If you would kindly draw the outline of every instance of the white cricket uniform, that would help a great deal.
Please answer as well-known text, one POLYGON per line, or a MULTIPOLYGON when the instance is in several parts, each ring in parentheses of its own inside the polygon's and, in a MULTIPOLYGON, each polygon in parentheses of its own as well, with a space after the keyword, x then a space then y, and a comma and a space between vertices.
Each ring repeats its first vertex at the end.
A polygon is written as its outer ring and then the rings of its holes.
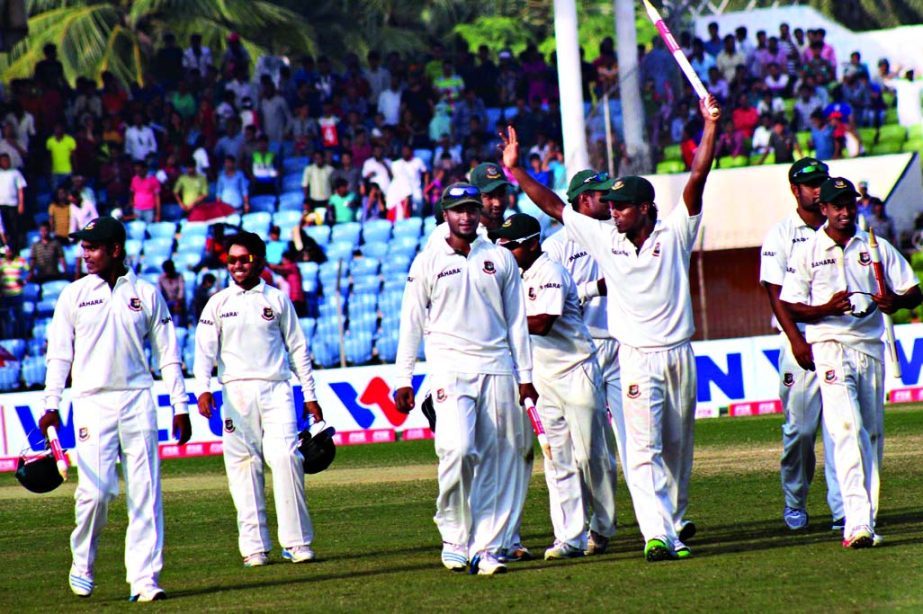
POLYGON ((504 546, 504 537, 516 504, 515 492, 509 486, 521 459, 531 451, 532 440, 518 435, 523 419, 517 396, 517 383, 532 382, 531 349, 518 266, 510 252, 479 237, 472 242, 468 256, 458 253, 446 242, 420 252, 412 264, 402 303, 400 334, 396 361, 397 373, 395 387, 409 387, 420 342, 424 337, 430 382, 438 424, 434 441, 439 460, 436 523, 445 542, 468 550, 470 557, 484 550, 496 555, 504 546))
POLYGON ((607 538, 615 535, 615 505, 616 475, 615 459, 608 445, 601 372, 595 357, 596 348, 582 317, 575 284, 561 264, 543 254, 522 274, 527 316, 548 315, 557 316, 548 335, 532 335, 535 386, 540 394, 537 408, 547 433, 553 459, 545 459, 545 475, 551 506, 551 516, 556 540, 583 550, 587 548, 587 507, 593 511, 588 527, 607 538))
MULTIPOLYGON (((807 510, 808 494, 816 467, 815 442, 817 431, 821 429, 824 446, 825 474, 827 486, 827 501, 834 519, 843 518, 843 506, 835 471, 835 462, 832 442, 821 418, 822 408, 820 391, 816 372, 802 369, 794 357, 789 339, 784 332, 780 334, 780 354, 779 363, 780 381, 779 392, 784 412, 782 435, 781 480, 786 507, 807 510)), ((815 229, 804 222, 796 210, 772 227, 765 239, 761 251, 760 283, 781 286, 794 250, 809 241, 815 234, 815 229)), ((773 324, 777 331, 781 329, 773 315, 773 324)), ((804 324, 798 323, 799 329, 804 333, 804 324)))
MULTIPOLYGON (((862 318, 849 314, 824 318, 806 326, 806 339, 812 346, 824 408, 823 419, 833 442, 837 476, 842 494, 845 514, 844 536, 848 537, 862 526, 874 531, 879 492, 879 469, 882 461, 884 437, 884 369, 883 318, 868 294, 855 294, 850 297, 855 314, 872 310, 862 318)), ((781 297, 786 302, 813 305, 825 305, 837 291, 876 293, 877 288, 868 247, 868 233, 858 230, 842 250, 822 228, 814 237, 795 253, 784 281, 781 297)), ((887 286, 897 294, 905 294, 919 282, 909 264, 887 240, 879 239, 879 248, 887 286)))
POLYGON ((624 472, 627 465, 624 418, 622 410, 622 398, 620 369, 618 356, 619 342, 609 334, 607 319, 607 296, 599 296, 595 287, 602 274, 596 262, 583 247, 569 238, 566 228, 545 240, 541 248, 553 259, 562 264, 574 280, 582 307, 583 319, 592 337, 597 350, 596 358, 602 372, 606 401, 611 417, 611 424, 615 439, 615 447, 624 472))
POLYGON ((45 386, 46 409, 58 409, 68 375, 72 373, 72 399, 79 481, 76 492, 76 527, 71 536, 72 563, 79 573, 92 578, 99 536, 108 519, 108 504, 120 492, 116 464, 120 460, 125 481, 128 516, 125 550, 126 578, 133 596, 157 587, 163 563, 163 520, 156 407, 150 390, 153 380, 143 345, 147 339, 161 370, 175 414, 187 414, 187 399, 173 321, 158 289, 129 270, 110 288, 107 282, 93 273, 65 287, 58 300, 48 333, 47 370, 45 386))
MULTIPOLYGON (((450 235, 450 230, 447 223, 443 222, 435 227, 430 234, 424 247, 424 249, 429 249, 435 246, 439 246, 441 249, 441 245, 450 235)), ((479 223, 477 229, 478 236, 484 239, 488 239, 488 230, 483 224, 479 223)))
POLYGON ((619 351, 626 439, 626 477, 640 529, 646 542, 657 537, 672 544, 683 525, 692 466, 696 387, 696 365, 690 342, 694 329, 688 273, 689 261, 702 215, 691 216, 681 202, 668 216, 658 220, 651 234, 639 250, 614 225, 585 216, 569 207, 563 208, 563 221, 570 238, 583 246, 596 261, 606 280, 608 297, 607 308, 609 333, 621 343, 619 351))
POLYGON ((278 540, 283 549, 310 544, 313 538, 313 529, 305 499, 303 458, 298 449, 297 419, 290 382, 293 369, 301 383, 305 401, 316 401, 313 377, 307 345, 294 308, 287 295, 261 281, 250 290, 245 290, 235 283, 214 295, 205 306, 196 329, 195 373, 197 394, 211 391, 211 371, 217 362, 219 380, 224 390, 222 414, 224 421, 223 444, 225 467, 237 514, 240 553, 243 557, 272 550, 266 516, 264 486, 264 461, 272 471, 273 494, 278 522, 278 540))

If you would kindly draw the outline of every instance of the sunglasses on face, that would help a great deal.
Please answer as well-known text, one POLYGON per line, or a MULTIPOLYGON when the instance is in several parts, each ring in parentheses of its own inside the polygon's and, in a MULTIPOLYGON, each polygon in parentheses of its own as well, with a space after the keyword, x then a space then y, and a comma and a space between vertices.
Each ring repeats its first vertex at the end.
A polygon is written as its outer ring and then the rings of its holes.
POLYGON ((455 199, 466 197, 480 197, 481 193, 477 187, 473 186, 457 186, 449 189, 445 197, 455 199))
POLYGON ((827 165, 821 162, 817 163, 806 166, 800 169, 795 173, 793 174, 793 178, 796 178, 812 174, 819 172, 827 173, 829 169, 827 165))
POLYGON ((239 263, 253 263, 255 260, 255 256, 252 254, 248 254, 244 256, 239 256, 229 255, 227 258, 227 265, 233 265, 239 263))
POLYGON ((597 173, 587 178, 582 182, 584 185, 592 183, 602 183, 608 180, 610 176, 605 172, 597 173))

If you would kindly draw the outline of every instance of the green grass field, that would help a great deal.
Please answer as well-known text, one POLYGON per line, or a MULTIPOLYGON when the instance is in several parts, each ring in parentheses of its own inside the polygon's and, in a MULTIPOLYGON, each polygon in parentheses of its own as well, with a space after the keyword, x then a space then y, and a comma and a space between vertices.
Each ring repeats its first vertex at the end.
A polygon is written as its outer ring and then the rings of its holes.
MULTIPOLYGON (((642 543, 623 481, 618 495, 620 531, 606 555, 555 563, 537 561, 513 565, 510 574, 490 578, 452 574, 439 563, 440 540, 432 519, 436 489, 432 441, 341 448, 332 469, 308 479, 308 497, 316 532, 317 563, 297 565, 281 562, 277 547, 272 556, 277 563, 263 568, 243 569, 237 550, 234 514, 220 458, 170 461, 163 465, 166 520, 165 568, 160 582, 171 598, 153 606, 163 610, 261 611, 282 608, 310 611, 509 610, 806 612, 890 610, 923 611, 923 408, 888 410, 879 531, 887 540, 881 548, 846 552, 830 527, 822 483, 810 495, 811 529, 795 535, 784 528, 778 470, 780 417, 705 420, 697 424, 696 461, 689 514, 698 524, 700 534, 690 542, 696 556, 691 560, 650 564, 641 558, 642 543)), ((83 600, 72 595, 66 583, 70 562, 68 538, 73 522, 73 485, 67 484, 48 496, 30 495, 8 474, 0 476, 0 612, 95 610, 145 606, 128 604, 123 563, 125 508, 123 496, 110 507, 110 522, 101 539, 94 596, 83 600)), ((539 555, 552 540, 543 475, 534 475, 522 530, 526 545, 539 555)))

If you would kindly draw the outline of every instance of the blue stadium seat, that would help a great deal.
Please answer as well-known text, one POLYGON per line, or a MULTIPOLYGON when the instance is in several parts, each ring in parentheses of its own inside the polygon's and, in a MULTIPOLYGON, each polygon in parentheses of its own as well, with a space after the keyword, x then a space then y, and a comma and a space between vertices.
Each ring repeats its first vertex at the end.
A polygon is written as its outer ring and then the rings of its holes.
POLYGON ((403 294, 403 289, 396 290, 387 288, 378 296, 378 307, 383 314, 399 314, 400 312, 403 294))
POLYGON ((23 361, 22 368, 22 377, 24 385, 28 388, 44 384, 46 373, 46 364, 44 358, 39 356, 30 356, 23 361))
POLYGON ((375 346, 379 359, 383 362, 390 363, 395 362, 398 342, 398 336, 395 330, 395 333, 380 336, 377 341, 375 346))
POLYGON ((175 328, 175 332, 177 341, 177 345, 180 350, 184 348, 187 342, 191 342, 194 343, 194 339, 189 336, 189 330, 185 327, 179 326, 175 328))
POLYGON ((361 365, 369 363, 372 358, 372 333, 360 332, 358 333, 349 335, 345 340, 345 349, 346 359, 349 364, 356 365, 361 365))
POLYGON ((437 225, 437 220, 435 216, 428 216, 424 219, 423 226, 423 232, 427 235, 433 231, 437 225))
POLYGON ((385 260, 382 267, 382 274, 386 275, 390 273, 395 273, 400 272, 405 274, 410 270, 411 258, 405 255, 394 255, 385 260))
POLYGON ((145 255, 153 253, 161 254, 162 253, 169 255, 173 249, 174 239, 172 235, 168 237, 166 236, 153 237, 143 242, 143 246, 142 248, 145 255))
POLYGON ((161 211, 161 219, 166 221, 175 222, 182 220, 185 216, 185 212, 179 204, 173 203, 162 204, 161 211))
POLYGON ((280 264, 282 260, 282 256, 287 247, 287 243, 283 241, 269 241, 266 246, 266 261, 272 264, 280 264))
POLYGON ((421 218, 417 217, 407 218, 408 219, 399 220, 394 223, 393 232, 395 238, 401 236, 411 236, 417 238, 420 236, 423 222, 421 218))
POLYGON ((268 234, 272 219, 271 213, 264 211, 255 211, 242 216, 241 226, 244 230, 258 234, 265 239, 268 234))
POLYGON ((163 222, 158 222, 147 224, 146 228, 148 235, 152 238, 168 238, 172 241, 176 233, 176 224, 168 221, 161 221, 163 222))
POLYGON ((180 235, 177 246, 177 251, 195 251, 202 252, 205 248, 207 241, 207 236, 203 234, 186 234, 184 233, 180 235))
POLYGON ((347 315, 351 318, 370 313, 375 314, 377 319, 377 307, 378 297, 374 294, 363 293, 365 294, 354 294, 351 296, 348 304, 347 315))
POLYGON ((330 226, 322 225, 318 226, 310 226, 305 228, 305 233, 313 239, 322 247, 328 243, 330 239, 331 230, 330 226))
POLYGON ((502 113, 502 109, 493 107, 486 108, 487 121, 485 129, 488 134, 494 134, 497 129, 497 125, 500 120, 502 113))
POLYGON ((157 287, 159 286, 159 277, 162 272, 162 268, 151 266, 149 267, 145 266, 144 272, 141 273, 140 277, 146 281, 157 287))
POLYGON ((179 251, 172 256, 175 267, 178 272, 186 272, 197 266, 202 261, 202 253, 194 251, 179 251))
POLYGON ((25 340, 17 338, 18 339, 8 339, 0 340, 0 345, 16 358, 17 361, 21 361, 26 353, 27 346, 25 340))
POLYGON ((293 173, 288 173, 283 177, 281 189, 282 192, 292 192, 300 190, 303 190, 302 185, 302 177, 303 175, 301 171, 293 173))
POLYGON ((354 276, 370 276, 377 275, 381 264, 378 259, 365 257, 363 258, 354 259, 350 267, 351 274, 354 276))
POLYGON ((304 208, 304 197, 303 192, 296 191, 282 193, 279 199, 279 211, 292 212, 297 212, 300 216, 304 208))
POLYGON ((28 340, 27 341, 27 354, 31 357, 42 357, 46 354, 47 348, 47 340, 43 338, 33 338, 28 340))
POLYGON ((180 241, 185 237, 194 236, 198 236, 207 237, 210 225, 209 223, 199 222, 190 222, 187 220, 183 220, 180 224, 180 241))
POLYGON ((24 285, 23 290, 23 295, 24 301, 31 302, 35 302, 39 300, 41 292, 41 287, 38 283, 29 282, 24 285))
POLYGON ((327 245, 325 252, 329 261, 336 261, 341 260, 348 261, 352 259, 354 249, 354 245, 352 243, 339 241, 335 241, 327 245))
POLYGON ((71 283, 67 280, 54 280, 45 282, 41 286, 41 297, 46 300, 49 299, 56 299, 65 287, 71 283))
POLYGON ((288 157, 283 160, 283 170, 286 175, 298 173, 300 175, 310 162, 309 158, 306 156, 302 156, 298 157, 288 157))
POLYGON ((238 213, 234 213, 224 218, 224 223, 233 226, 240 226, 241 222, 241 215, 238 213))
POLYGON ((362 227, 358 222, 349 222, 337 224, 332 228, 331 237, 331 241, 349 242, 356 248, 359 244, 359 240, 362 227))
POLYGON ((128 238, 141 241, 145 238, 146 222, 142 220, 134 220, 125 224, 128 238))
POLYGON ((325 339, 318 340, 316 337, 312 344, 311 349, 314 356, 314 362, 319 366, 325 368, 335 367, 339 365, 339 353, 338 342, 325 339))
POLYGON ((392 223, 386 220, 370 220, 363 225, 362 232, 363 243, 380 242, 387 242, 390 238, 392 230, 392 223))
POLYGON ((389 244, 388 255, 389 258, 397 255, 406 256, 411 258, 416 254, 419 240, 417 237, 409 236, 395 236, 389 244))
POLYGON ((276 209, 276 197, 273 195, 260 195, 258 196, 254 196, 250 198, 250 213, 259 212, 274 213, 276 209))
POLYGON ((386 255, 388 251, 388 243, 372 243, 366 242, 359 248, 364 257, 369 258, 383 259, 386 255))
POLYGON ((308 340, 309 344, 311 339, 313 338, 317 322, 315 318, 300 318, 299 323, 306 339, 308 340))
POLYGON ((433 150, 429 149, 416 149, 413 151, 413 155, 423 161, 427 169, 432 169, 433 150))
POLYGON ((295 226, 300 222, 302 215, 300 210, 281 210, 281 209, 272 216, 272 223, 279 226, 282 231, 282 236, 287 238, 290 234, 291 228, 295 226))
MULTIPOLYGON (((56 304, 57 296, 53 298, 47 298, 42 300, 36 304, 35 313, 35 317, 40 319, 43 318, 49 318, 53 316, 55 304, 56 304)), ((33 333, 34 335, 34 328, 33 333)))
POLYGON ((316 262, 299 262, 297 264, 303 280, 312 279, 316 279, 318 274, 319 266, 316 262))

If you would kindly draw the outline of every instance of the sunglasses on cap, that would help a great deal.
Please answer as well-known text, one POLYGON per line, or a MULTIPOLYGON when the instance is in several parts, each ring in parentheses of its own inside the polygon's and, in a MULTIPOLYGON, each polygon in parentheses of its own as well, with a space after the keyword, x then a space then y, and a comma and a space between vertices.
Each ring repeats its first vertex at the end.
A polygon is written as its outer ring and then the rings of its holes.
POLYGON ((239 256, 229 255, 227 258, 227 265, 233 265, 239 263, 253 263, 256 259, 253 254, 248 254, 244 256, 239 256))
POLYGON ((480 197, 481 193, 477 187, 468 185, 470 186, 458 186, 450 188, 447 192, 445 196, 454 199, 466 197, 480 197))
POLYGON ((518 248, 522 244, 532 239, 540 236, 541 232, 537 232, 532 234, 515 240, 511 239, 498 239, 498 245, 506 248, 511 250, 518 248))
POLYGON ((808 165, 800 169, 792 175, 793 179, 807 175, 813 174, 819 172, 828 173, 829 167, 825 164, 821 162, 817 162, 819 163, 808 165))
POLYGON ((602 183, 608 181, 609 177, 607 172, 600 172, 602 173, 597 173, 584 179, 582 183, 584 185, 592 183, 602 183))

